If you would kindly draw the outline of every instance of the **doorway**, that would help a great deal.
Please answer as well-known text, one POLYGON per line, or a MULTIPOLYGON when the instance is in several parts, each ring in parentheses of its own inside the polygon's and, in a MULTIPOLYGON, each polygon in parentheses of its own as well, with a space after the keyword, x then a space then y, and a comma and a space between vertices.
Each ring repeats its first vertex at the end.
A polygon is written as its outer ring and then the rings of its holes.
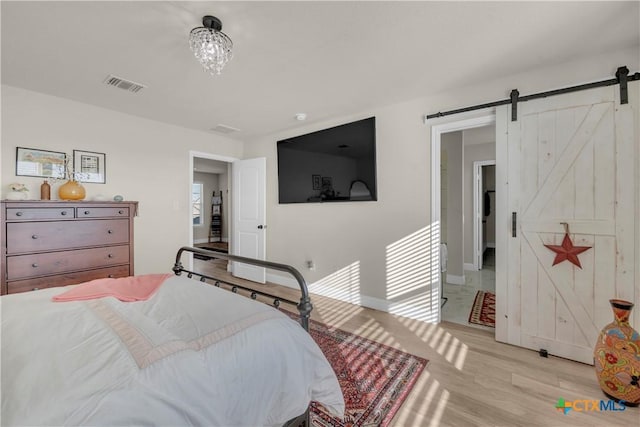
POLYGON ((193 246, 209 248, 228 252, 230 218, 229 213, 229 195, 229 163, 217 160, 194 157, 192 192, 193 237, 193 246))
MULTIPOLYGON (((496 207, 495 160, 482 160, 473 162, 473 238, 473 270, 482 270, 485 265, 495 267, 495 211, 496 207)), ((492 147, 495 154, 495 142, 492 147)))
POLYGON ((441 303, 439 319, 474 327, 492 329, 482 324, 470 323, 472 307, 480 291, 492 293, 495 301, 495 271, 489 258, 487 267, 482 269, 474 268, 474 230, 472 218, 474 217, 474 188, 473 171, 474 161, 495 161, 495 115, 485 111, 486 115, 432 126, 432 223, 439 226, 441 247, 440 256, 440 281, 441 303))
MULTIPOLYGON (((262 260, 266 260, 266 158, 240 159, 198 152, 189 151, 189 185, 191 189, 188 200, 189 224, 189 245, 194 246, 198 232, 194 232, 194 217, 200 215, 204 224, 212 215, 208 212, 213 212, 216 196, 222 198, 219 212, 221 216, 222 226, 220 243, 224 243, 226 239, 228 253, 235 255, 262 260), (209 171, 222 177, 217 178, 218 188, 216 195, 211 191, 211 199, 214 203, 201 202, 200 207, 195 210, 193 206, 193 192, 197 165, 214 169, 209 171)), ((261 283, 266 281, 266 268, 237 262, 229 262, 226 269, 237 277, 261 283)), ((208 190, 201 190, 206 197, 208 190)), ((206 227, 203 234, 209 231, 206 227)))
MULTIPOLYGON (((231 164, 237 159, 200 152, 190 152, 189 160, 190 164, 190 183, 191 193, 189 197, 189 246, 199 247, 228 252, 232 244, 231 219, 231 164), (213 227, 218 228, 217 232, 212 232, 213 227)), ((211 265, 210 259, 200 260, 196 257, 193 262, 207 261, 206 268, 212 268, 229 271, 229 267, 225 260, 215 260, 221 265, 211 265)))

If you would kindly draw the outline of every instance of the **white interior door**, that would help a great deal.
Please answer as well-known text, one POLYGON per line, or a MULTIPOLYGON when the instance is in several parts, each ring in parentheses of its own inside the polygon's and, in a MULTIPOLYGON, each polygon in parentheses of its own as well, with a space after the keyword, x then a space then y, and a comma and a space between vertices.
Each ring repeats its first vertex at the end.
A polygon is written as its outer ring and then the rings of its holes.
MULTIPOLYGON (((261 158, 234 161, 232 165, 233 179, 232 183, 233 223, 233 237, 231 253, 237 255, 257 259, 264 260, 266 255, 266 226, 265 222, 266 210, 266 158, 261 158)), ((266 282, 266 272, 264 268, 241 263, 232 263, 232 271, 234 276, 262 283, 266 282)))
POLYGON ((482 190, 483 186, 482 165, 478 162, 474 162, 473 168, 474 178, 474 228, 474 266, 476 270, 481 270, 483 267, 483 261, 482 257, 483 251, 483 229, 482 225, 483 215, 483 197, 482 190))
POLYGON ((614 298, 636 301, 634 286, 635 232, 635 193, 634 164, 636 153, 633 116, 638 114, 637 92, 631 90, 629 104, 620 105, 618 85, 519 103, 518 120, 512 123, 510 105, 497 109, 497 177, 498 192, 497 243, 502 250, 496 260, 496 281, 497 299, 496 340, 536 350, 545 349, 550 354, 592 364, 592 352, 600 329, 613 320, 609 299, 614 298), (575 246, 592 246, 589 250, 578 255, 582 269, 567 261, 552 266, 556 255, 544 244, 561 245, 565 231, 563 222, 568 224, 570 236, 575 246), (517 225, 512 231, 512 213, 516 213, 517 225))

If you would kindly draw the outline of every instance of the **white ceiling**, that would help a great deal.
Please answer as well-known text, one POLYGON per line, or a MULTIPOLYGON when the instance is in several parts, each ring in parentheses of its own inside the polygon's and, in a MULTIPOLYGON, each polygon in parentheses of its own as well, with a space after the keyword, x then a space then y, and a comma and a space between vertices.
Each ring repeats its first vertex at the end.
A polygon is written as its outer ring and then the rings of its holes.
POLYGON ((371 108, 447 91, 462 84, 477 84, 548 64, 639 45, 639 2, 368 2, 362 1, 340 2, 167 2, 133 1, 113 2, 1 1, 2 83, 203 131, 222 124, 242 130, 228 136, 244 140, 299 126, 293 114, 307 112, 310 122, 355 114, 371 108), (206 75, 188 48, 188 35, 206 13, 217 16, 234 43, 234 57, 219 77, 206 75), (136 95, 101 84, 110 73, 149 86, 136 95))

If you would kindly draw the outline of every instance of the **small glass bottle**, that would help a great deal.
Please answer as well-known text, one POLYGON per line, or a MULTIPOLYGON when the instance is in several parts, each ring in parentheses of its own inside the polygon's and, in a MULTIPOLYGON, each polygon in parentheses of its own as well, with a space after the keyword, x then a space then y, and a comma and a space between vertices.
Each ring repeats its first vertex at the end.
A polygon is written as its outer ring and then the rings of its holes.
POLYGON ((50 185, 46 179, 41 186, 41 200, 50 200, 50 193, 51 189, 50 185))

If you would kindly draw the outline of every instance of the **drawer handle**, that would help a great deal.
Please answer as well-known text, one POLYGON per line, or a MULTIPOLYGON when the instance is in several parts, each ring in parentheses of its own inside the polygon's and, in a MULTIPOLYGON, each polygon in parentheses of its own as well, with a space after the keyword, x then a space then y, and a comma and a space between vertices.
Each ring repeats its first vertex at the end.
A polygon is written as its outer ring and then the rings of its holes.
POLYGON ((36 234, 32 235, 32 239, 38 239, 38 235, 34 235, 36 234))
POLYGON ((125 212, 123 210, 119 210, 118 213, 118 214, 122 214, 125 212))
POLYGON ((84 212, 85 215, 89 215, 90 213, 91 212, 87 210, 85 211, 84 212))
POLYGON ((106 232, 109 234, 113 234, 113 230, 110 229, 106 232))
POLYGON ((64 216, 68 215, 67 214, 67 211, 61 211, 61 215, 64 216))
POLYGON ((33 263, 32 266, 33 268, 37 268, 38 266, 38 264, 37 263, 33 263))
POLYGON ((18 213, 17 211, 15 215, 18 217, 21 217, 23 214, 23 212, 19 211, 18 213))
POLYGON ((40 288, 36 287, 32 289, 32 291, 36 291, 40 290, 40 288))
POLYGON ((114 275, 113 274, 109 274, 108 277, 109 278, 114 278, 114 275))
POLYGON ((113 258, 114 256, 114 255, 110 253, 109 255, 108 253, 108 258, 113 258))

